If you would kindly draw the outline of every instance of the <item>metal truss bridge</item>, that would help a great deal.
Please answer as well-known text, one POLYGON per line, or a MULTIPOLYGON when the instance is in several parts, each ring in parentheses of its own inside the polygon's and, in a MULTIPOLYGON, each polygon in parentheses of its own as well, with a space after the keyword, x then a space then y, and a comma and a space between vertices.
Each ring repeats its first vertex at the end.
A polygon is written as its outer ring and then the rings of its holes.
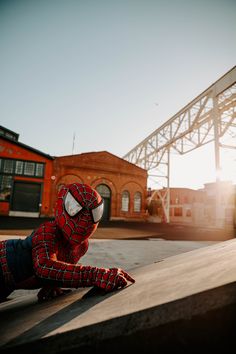
POLYGON ((236 66, 235 66, 166 122, 130 151, 122 158, 147 170, 149 177, 154 177, 159 180, 163 180, 164 194, 159 193, 166 221, 169 222, 169 216, 170 194, 169 188, 170 166, 170 153, 172 149, 177 153, 183 155, 213 141, 215 154, 215 164, 216 172, 220 170, 220 148, 236 149, 236 66))

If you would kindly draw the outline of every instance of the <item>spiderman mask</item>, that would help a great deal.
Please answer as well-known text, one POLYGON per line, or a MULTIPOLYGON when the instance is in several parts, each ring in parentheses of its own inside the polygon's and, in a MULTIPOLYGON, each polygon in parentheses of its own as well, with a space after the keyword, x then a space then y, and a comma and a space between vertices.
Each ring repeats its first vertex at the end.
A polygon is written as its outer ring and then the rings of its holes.
POLYGON ((60 189, 56 206, 55 219, 58 226, 68 241, 73 245, 78 244, 82 242, 94 233, 103 214, 103 201, 98 192, 89 185, 77 183, 72 183, 74 184, 65 185, 60 189))

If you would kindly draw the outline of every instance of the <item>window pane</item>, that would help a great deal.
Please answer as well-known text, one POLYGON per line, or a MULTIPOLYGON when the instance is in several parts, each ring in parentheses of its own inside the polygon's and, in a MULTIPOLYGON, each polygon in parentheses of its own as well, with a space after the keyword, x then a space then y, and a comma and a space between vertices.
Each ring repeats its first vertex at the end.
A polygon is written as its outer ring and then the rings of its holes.
POLYGON ((124 211, 128 211, 129 209, 129 193, 126 191, 125 190, 122 194, 122 206, 121 210, 124 211))
POLYGON ((17 174, 23 174, 23 168, 24 164, 23 161, 16 161, 15 172, 17 174))
POLYGON ((141 194, 140 192, 136 192, 134 196, 134 211, 136 212, 140 212, 141 210, 141 194))
POLYGON ((174 209, 174 216, 182 216, 183 215, 182 208, 183 207, 177 207, 175 208, 174 209))
POLYGON ((191 217, 191 209, 187 209, 186 211, 186 215, 187 217, 191 217))
POLYGON ((11 190, 12 186, 12 176, 6 176, 2 175, 0 178, 0 200, 2 200, 9 201, 10 197, 11 190))
POLYGON ((5 159, 4 164, 3 172, 8 173, 13 173, 14 160, 6 160, 5 159))
POLYGON ((96 187, 97 192, 102 196, 100 197, 106 198, 110 198, 110 194, 111 195, 109 187, 108 188, 105 184, 101 184, 96 187))
POLYGON ((39 177, 43 177, 44 165, 41 163, 37 163, 36 166, 36 176, 39 177))
POLYGON ((24 174, 26 175, 33 176, 35 171, 35 163, 31 162, 25 162, 24 170, 24 174))

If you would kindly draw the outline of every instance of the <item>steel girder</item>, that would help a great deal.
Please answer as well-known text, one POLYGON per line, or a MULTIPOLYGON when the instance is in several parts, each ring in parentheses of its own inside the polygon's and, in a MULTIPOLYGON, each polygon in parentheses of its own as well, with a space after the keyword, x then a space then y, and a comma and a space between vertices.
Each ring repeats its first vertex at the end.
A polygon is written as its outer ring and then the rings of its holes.
MULTIPOLYGON (((214 141, 215 151, 215 161, 216 169, 220 169, 219 150, 222 147, 236 149, 236 66, 235 66, 207 89, 198 96, 171 118, 125 155, 124 159, 145 169, 148 171, 149 176, 154 176, 159 180, 164 178, 165 182, 159 184, 166 187, 169 191, 169 175, 170 153, 174 151, 179 154, 185 154, 202 146, 214 141)), ((169 220, 169 192, 162 197, 163 208, 167 223, 169 220)))

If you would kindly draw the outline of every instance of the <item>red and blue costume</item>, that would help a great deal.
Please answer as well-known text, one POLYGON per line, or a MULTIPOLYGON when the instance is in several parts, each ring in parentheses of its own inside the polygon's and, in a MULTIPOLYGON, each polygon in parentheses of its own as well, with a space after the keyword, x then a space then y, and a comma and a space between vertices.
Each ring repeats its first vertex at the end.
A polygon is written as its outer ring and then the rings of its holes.
POLYGON ((85 184, 73 183, 62 187, 59 192, 55 210, 55 219, 43 224, 25 239, 19 239, 7 240, 0 242, 0 301, 5 300, 10 293, 17 289, 34 289, 41 288, 38 294, 38 299, 41 301, 60 294, 64 291, 60 288, 72 288, 96 286, 108 292, 118 288, 126 286, 128 281, 134 282, 134 279, 127 273, 121 269, 117 268, 102 268, 80 265, 78 262, 88 249, 88 238, 94 233, 103 214, 103 200, 96 190, 85 184))

